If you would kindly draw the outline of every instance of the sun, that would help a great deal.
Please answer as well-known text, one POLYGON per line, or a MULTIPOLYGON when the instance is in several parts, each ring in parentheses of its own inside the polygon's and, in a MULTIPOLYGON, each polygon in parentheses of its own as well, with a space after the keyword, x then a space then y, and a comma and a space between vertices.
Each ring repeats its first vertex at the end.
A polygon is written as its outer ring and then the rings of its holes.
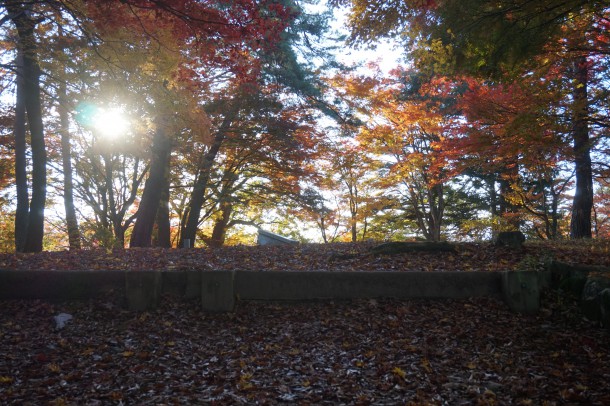
POLYGON ((92 124, 96 131, 104 137, 113 139, 125 135, 129 128, 129 122, 124 112, 118 108, 100 108, 95 114, 92 121, 92 124))

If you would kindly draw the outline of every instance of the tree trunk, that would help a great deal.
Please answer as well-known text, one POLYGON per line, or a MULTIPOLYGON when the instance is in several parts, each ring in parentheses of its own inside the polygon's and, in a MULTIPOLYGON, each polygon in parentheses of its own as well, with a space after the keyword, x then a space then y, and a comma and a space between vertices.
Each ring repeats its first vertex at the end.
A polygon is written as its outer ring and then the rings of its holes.
POLYGON ((168 175, 167 172, 164 180, 165 184, 163 189, 159 206, 156 217, 157 233, 154 243, 155 246, 165 248, 171 248, 171 230, 169 210, 169 182, 168 175))
POLYGON ((71 250, 77 250, 81 248, 81 237, 74 204, 73 189, 74 191, 72 174, 71 151, 69 125, 69 117, 66 105, 67 101, 67 96, 66 83, 62 81, 58 85, 59 97, 59 107, 61 142, 62 168, 63 168, 64 204, 69 242, 69 246, 71 250))
POLYGON ((19 53, 16 63, 17 76, 16 81, 16 99, 14 128, 15 148, 15 171, 17 200, 16 205, 15 228, 15 247, 17 252, 21 252, 24 250, 27 233, 29 212, 29 195, 27 175, 27 165, 26 152, 27 148, 26 135, 26 112, 23 93, 24 89, 23 58, 22 51, 18 51, 19 53))
POLYGON ((587 78, 588 74, 587 61, 586 57, 578 57, 574 64, 573 115, 573 145, 576 183, 572 209, 570 229, 570 237, 573 239, 592 238, 591 218, 593 203, 593 186, 592 167, 590 153, 591 147, 589 137, 589 129, 587 121, 588 111, 587 78))
POLYGON ((203 205, 205 201, 205 193, 207 189, 210 178, 213 165, 224 140, 226 132, 229 128, 233 119, 233 114, 228 114, 215 135, 212 144, 204 156, 195 184, 191 193, 190 199, 182 220, 182 224, 179 242, 179 247, 183 247, 184 241, 187 239, 191 241, 190 247, 195 247, 196 234, 199 224, 199 219, 203 205))
POLYGON ((485 181, 488 187, 489 195, 489 203, 490 213, 493 219, 498 215, 497 197, 496 188, 496 181, 495 176, 489 177, 491 178, 486 178, 485 181))
POLYGON ((21 70, 23 89, 22 95, 30 131, 32 168, 32 191, 27 224, 27 232, 22 249, 25 252, 42 252, 44 231, 44 212, 46 201, 46 152, 40 95, 40 70, 37 60, 37 47, 34 32, 36 21, 29 16, 29 4, 9 2, 5 5, 17 30, 18 36, 18 50, 22 56, 22 62, 21 70))
POLYGON ((350 224, 351 242, 357 242, 357 219, 359 206, 358 195, 358 189, 355 181, 350 172, 349 178, 344 180, 349 192, 349 200, 350 220, 350 224))
POLYGON ((152 157, 149 175, 146 181, 136 220, 130 242, 130 247, 151 247, 153 230, 165 183, 166 173, 169 162, 171 150, 171 140, 167 137, 166 130, 166 123, 162 120, 157 120, 157 126, 152 146, 152 157))
POLYGON ((441 238, 441 233, 443 217, 445 209, 445 204, 443 192, 443 184, 440 183, 433 186, 428 186, 429 192, 428 191, 429 199, 429 222, 428 227, 431 241, 438 242, 441 238))
POLYGON ((560 216, 558 210, 560 194, 552 193, 552 210, 551 217, 552 215, 551 228, 551 239, 554 240, 558 239, 558 223, 560 216))
POLYGON ((215 222, 213 229, 211 238, 209 242, 210 247, 218 248, 224 245, 229 224, 233 209, 233 205, 229 202, 221 202, 221 215, 215 222))
POLYGON ((328 240, 326 230, 325 217, 322 215, 321 215, 319 220, 318 225, 320 229, 323 240, 323 241, 326 245, 328 242, 328 240))
POLYGON ((104 145, 101 154, 104 164, 105 177, 104 178, 104 186, 102 196, 102 201, 104 209, 104 217, 108 219, 110 223, 105 221, 106 228, 111 229, 115 238, 114 243, 124 249, 125 243, 124 237, 125 229, 122 225, 123 216, 118 214, 115 196, 114 183, 114 174, 115 159, 106 145, 104 145))

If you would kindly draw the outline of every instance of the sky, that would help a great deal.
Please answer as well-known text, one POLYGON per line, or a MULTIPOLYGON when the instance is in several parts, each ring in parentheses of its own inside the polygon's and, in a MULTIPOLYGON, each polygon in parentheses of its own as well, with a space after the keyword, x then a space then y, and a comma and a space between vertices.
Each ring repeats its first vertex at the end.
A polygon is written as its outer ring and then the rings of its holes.
MULTIPOLYGON (((382 72, 386 73, 395 68, 401 63, 402 51, 395 41, 385 40, 376 44, 374 48, 367 48, 363 47, 358 49, 345 46, 341 47, 336 55, 337 61, 349 66, 362 65, 361 71, 366 72, 365 64, 369 62, 377 62, 381 68, 382 72)), ((346 36, 350 34, 347 26, 348 16, 348 8, 335 8, 333 12, 334 17, 330 25, 332 30, 346 36)), ((318 12, 323 12, 327 8, 326 2, 322 0, 321 4, 311 5, 305 5, 305 9, 313 13, 318 12)))

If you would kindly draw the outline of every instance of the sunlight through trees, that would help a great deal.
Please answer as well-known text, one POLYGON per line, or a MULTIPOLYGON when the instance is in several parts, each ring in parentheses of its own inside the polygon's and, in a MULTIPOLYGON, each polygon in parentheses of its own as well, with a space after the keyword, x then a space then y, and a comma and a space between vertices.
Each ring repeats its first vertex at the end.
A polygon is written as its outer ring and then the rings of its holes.
POLYGON ((610 8, 602 1, 551 1, 447 2, 342 0, 305 2, 286 0, 203 2, 193 0, 30 2, 0 1, 1 64, 0 69, 0 229, 7 230, 0 245, 3 251, 31 252, 68 248, 181 247, 187 239, 197 247, 252 242, 257 226, 305 242, 424 239, 432 241, 488 239, 500 231, 518 230, 535 239, 608 237, 609 128, 610 8), (361 49, 387 41, 369 56, 381 60, 390 40, 405 62, 390 70, 374 61, 363 61, 362 66, 344 65, 361 49), (337 27, 337 15, 346 16, 346 27, 337 27))

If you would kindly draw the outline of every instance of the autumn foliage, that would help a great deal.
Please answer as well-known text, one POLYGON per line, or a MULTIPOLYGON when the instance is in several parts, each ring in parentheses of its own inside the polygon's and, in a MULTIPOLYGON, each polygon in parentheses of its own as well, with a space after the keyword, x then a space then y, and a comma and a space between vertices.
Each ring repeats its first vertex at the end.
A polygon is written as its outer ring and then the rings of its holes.
POLYGON ((1 78, 3 91, 20 97, 3 101, 1 129, 3 228, 13 229, 16 250, 143 247, 219 246, 253 241, 257 226, 306 242, 423 239, 481 241, 505 230, 520 230, 532 239, 605 237, 608 133, 607 71, 607 9, 598 2, 560 2, 547 13, 531 2, 498 2, 496 12, 477 2, 391 1, 379 3, 363 0, 330 2, 333 7, 347 7, 348 45, 372 44, 381 37, 399 39, 406 52, 405 64, 389 70, 370 62, 362 69, 349 69, 337 61, 336 43, 328 23, 333 16, 308 5, 281 1, 108 0, 92 2, 4 2, 3 46, 8 61, 1 78), (113 138, 107 137, 112 123, 98 123, 103 111, 119 111, 129 125, 113 138))

